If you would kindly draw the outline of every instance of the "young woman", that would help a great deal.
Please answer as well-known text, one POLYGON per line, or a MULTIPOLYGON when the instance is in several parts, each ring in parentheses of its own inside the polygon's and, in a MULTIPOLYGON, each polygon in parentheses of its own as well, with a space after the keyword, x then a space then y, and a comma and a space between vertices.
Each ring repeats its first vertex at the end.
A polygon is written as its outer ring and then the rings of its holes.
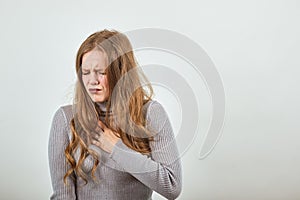
POLYGON ((90 35, 82 44, 78 51, 76 61, 76 70, 78 77, 75 92, 74 105, 62 106, 56 112, 53 118, 48 147, 49 161, 53 191, 51 199, 75 199, 90 200, 94 199, 125 200, 137 200, 150 199, 154 191, 169 199, 174 199, 178 197, 181 191, 182 184, 181 165, 173 131, 167 114, 159 102, 152 100, 152 88, 136 63, 131 45, 127 37, 123 34, 116 31, 103 30, 90 35))

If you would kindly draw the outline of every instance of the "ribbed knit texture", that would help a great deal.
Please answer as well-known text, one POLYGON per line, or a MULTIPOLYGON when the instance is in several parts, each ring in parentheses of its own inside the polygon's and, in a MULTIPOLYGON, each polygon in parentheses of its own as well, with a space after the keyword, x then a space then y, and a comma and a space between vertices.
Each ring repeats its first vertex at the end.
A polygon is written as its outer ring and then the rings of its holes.
MULTIPOLYGON (((182 183, 182 178, 181 165, 173 131, 167 114, 160 103, 156 101, 150 101, 143 108, 147 123, 146 127, 155 132, 154 140, 150 142, 151 152, 150 156, 144 155, 129 148, 120 140, 117 143, 113 149, 112 153, 107 153, 100 148, 94 145, 89 145, 89 148, 95 150, 99 156, 100 163, 95 174, 99 182, 95 182, 89 177, 87 185, 83 186, 83 180, 77 176, 75 180, 68 177, 68 185, 64 185, 63 178, 69 167, 64 152, 71 138, 70 121, 74 115, 71 105, 60 107, 56 112, 53 118, 50 134, 48 148, 49 161, 53 192, 50 198, 57 200, 66 199, 89 200, 146 200, 151 199, 153 191, 155 191, 168 199, 174 199, 178 197, 181 191, 182 183)), ((91 171, 93 164, 93 159, 90 155, 84 162, 83 170, 88 173, 91 171)), ((79 157, 79 151, 74 156, 77 161, 79 157)))

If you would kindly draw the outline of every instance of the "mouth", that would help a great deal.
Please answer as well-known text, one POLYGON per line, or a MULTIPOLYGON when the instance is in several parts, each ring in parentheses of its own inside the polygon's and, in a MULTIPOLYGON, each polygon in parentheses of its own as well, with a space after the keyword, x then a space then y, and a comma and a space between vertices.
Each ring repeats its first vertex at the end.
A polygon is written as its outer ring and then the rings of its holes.
POLYGON ((94 89, 89 89, 89 91, 91 94, 95 94, 101 92, 103 90, 96 88, 92 88, 94 89))

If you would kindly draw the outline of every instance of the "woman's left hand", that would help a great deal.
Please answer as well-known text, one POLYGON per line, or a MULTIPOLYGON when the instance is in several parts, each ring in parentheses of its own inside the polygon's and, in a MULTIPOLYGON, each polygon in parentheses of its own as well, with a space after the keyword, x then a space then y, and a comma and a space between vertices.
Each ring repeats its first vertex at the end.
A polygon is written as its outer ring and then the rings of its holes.
POLYGON ((110 153, 111 153, 115 144, 121 139, 115 135, 119 135, 118 134, 114 132, 106 126, 103 122, 99 120, 98 123, 98 125, 102 128, 103 132, 102 133, 95 136, 95 139, 92 140, 92 143, 107 152, 110 153))

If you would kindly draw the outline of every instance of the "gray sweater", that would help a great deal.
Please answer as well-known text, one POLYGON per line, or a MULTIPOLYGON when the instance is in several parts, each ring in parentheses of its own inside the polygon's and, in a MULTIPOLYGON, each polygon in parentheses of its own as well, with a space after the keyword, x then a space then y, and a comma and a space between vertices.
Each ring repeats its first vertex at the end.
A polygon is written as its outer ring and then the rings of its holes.
MULTIPOLYGON (((111 153, 107 153, 100 148, 91 144, 89 148, 95 150, 99 156, 100 162, 95 174, 98 180, 97 182, 93 181, 89 176, 87 185, 83 185, 83 180, 77 176, 74 180, 68 176, 68 185, 64 185, 63 178, 69 167, 65 157, 64 151, 71 138, 70 121, 74 115, 71 105, 60 107, 56 112, 53 118, 50 134, 48 148, 49 163, 53 190, 53 193, 49 199, 55 199, 100 200, 104 199, 111 200, 146 200, 151 199, 153 191, 155 191, 168 199, 174 199, 178 197, 181 191, 182 181, 181 163, 173 131, 169 120, 167 114, 161 104, 153 100, 144 105, 143 110, 147 121, 146 127, 156 131, 158 133, 154 136, 154 140, 150 142, 151 152, 150 156, 144 155, 129 148, 120 139, 116 144, 111 153)), ((91 171, 93 164, 93 159, 90 155, 83 164, 83 169, 87 174, 91 171)), ((77 161, 79 157, 79 150, 74 156, 77 161)))

